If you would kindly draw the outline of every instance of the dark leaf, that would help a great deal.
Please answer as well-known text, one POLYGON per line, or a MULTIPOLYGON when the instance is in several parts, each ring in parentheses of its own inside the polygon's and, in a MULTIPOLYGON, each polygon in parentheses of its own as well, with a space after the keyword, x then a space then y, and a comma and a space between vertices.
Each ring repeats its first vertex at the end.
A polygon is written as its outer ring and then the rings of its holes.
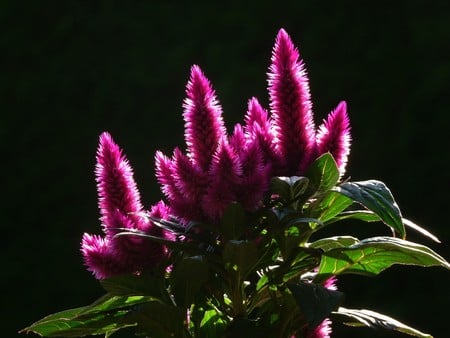
POLYGON ((288 284, 288 287, 295 299, 297 304, 304 315, 311 329, 317 326, 325 319, 329 316, 331 312, 337 310, 343 299, 343 293, 334 290, 330 290, 321 285, 313 283, 305 283, 301 282, 297 284, 288 284))
POLYGON ((384 183, 376 180, 368 180, 370 181, 352 182, 345 182, 336 187, 334 190, 346 196, 370 210, 380 217, 381 221, 392 228, 394 232, 399 234, 403 239, 405 236, 405 231, 400 210, 391 193, 384 183))

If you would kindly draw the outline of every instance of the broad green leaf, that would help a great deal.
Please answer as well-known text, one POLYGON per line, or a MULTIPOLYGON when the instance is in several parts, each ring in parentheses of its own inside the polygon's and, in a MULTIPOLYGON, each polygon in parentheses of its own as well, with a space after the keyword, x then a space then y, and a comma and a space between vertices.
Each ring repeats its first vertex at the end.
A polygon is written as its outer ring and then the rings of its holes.
POLYGON ((412 336, 424 338, 434 338, 429 334, 421 332, 398 321, 388 316, 370 310, 360 309, 361 310, 353 309, 348 309, 340 307, 337 311, 333 313, 333 320, 339 320, 343 323, 350 326, 365 326, 377 329, 381 328, 401 332, 412 336))
POLYGON ((403 239, 405 236, 405 231, 400 210, 391 193, 384 183, 376 180, 368 180, 370 181, 352 182, 345 182, 334 188, 334 190, 348 197, 354 201, 362 205, 380 217, 381 221, 392 228, 394 232, 398 233, 403 239))
POLYGON ((359 242, 360 241, 356 238, 351 236, 336 236, 332 237, 320 239, 316 241, 309 244, 309 247, 317 249, 321 249, 326 252, 332 249, 339 248, 344 248, 349 247, 359 242))
POLYGON ((135 325, 135 323, 125 322, 124 319, 133 307, 142 303, 149 302, 151 298, 141 296, 125 297, 112 296, 108 294, 99 299, 91 305, 87 306, 60 312, 50 315, 27 327, 21 332, 33 332, 42 336, 53 337, 76 337, 89 335, 104 334, 110 333, 122 328, 135 325))
POLYGON ((300 282, 300 283, 287 285, 289 289, 294 297, 297 304, 308 323, 309 327, 313 328, 320 324, 323 320, 329 316, 331 312, 337 310, 343 299, 343 293, 338 291, 328 289, 321 285, 313 283, 307 283, 300 282))
POLYGON ((342 212, 335 217, 334 221, 338 221, 346 219, 353 219, 360 220, 366 222, 375 222, 380 221, 381 223, 381 218, 376 214, 373 212, 369 210, 352 210, 350 211, 346 211, 342 212))
POLYGON ((299 176, 293 176, 289 177, 281 176, 272 178, 270 190, 272 194, 276 195, 284 202, 290 202, 299 199, 307 190, 309 186, 309 180, 307 177, 299 176))
POLYGON ((200 326, 198 338, 222 337, 225 330, 227 324, 224 319, 224 316, 219 314, 215 309, 211 309, 204 312, 204 315, 200 323, 200 326))
POLYGON ((192 303, 203 285, 208 281, 209 275, 208 266, 203 256, 194 256, 192 257, 187 257, 178 262, 174 265, 171 277, 171 285, 177 304, 182 306, 187 307, 192 303))
POLYGON ((326 278, 330 275, 335 275, 345 273, 350 273, 368 275, 376 275, 395 264, 424 266, 422 267, 439 266, 450 269, 450 264, 443 258, 429 248, 422 245, 397 238, 387 237, 374 237, 363 240, 348 247, 344 247, 332 249, 323 253, 316 280, 322 280, 326 278))
POLYGON ((111 277, 100 281, 100 283, 105 290, 110 294, 116 296, 150 296, 159 299, 163 299, 167 294, 165 289, 163 276, 155 276, 147 274, 143 274, 138 276, 134 275, 124 275, 111 277))
POLYGON ((242 274, 246 274, 250 268, 254 267, 258 260, 258 256, 256 244, 254 242, 246 241, 241 241, 233 240, 226 243, 223 253, 223 257, 224 261, 229 268, 233 270, 238 271, 242 274))
POLYGON ((333 157, 330 153, 325 153, 314 161, 310 166, 306 174, 310 181, 310 186, 313 188, 314 192, 324 192, 330 189, 336 185, 339 180, 339 171, 336 163, 333 157))
POLYGON ((311 204, 307 210, 309 216, 319 219, 322 223, 331 223, 339 220, 334 218, 339 214, 344 210, 354 203, 350 198, 331 190, 327 192, 321 196, 315 201, 311 204))

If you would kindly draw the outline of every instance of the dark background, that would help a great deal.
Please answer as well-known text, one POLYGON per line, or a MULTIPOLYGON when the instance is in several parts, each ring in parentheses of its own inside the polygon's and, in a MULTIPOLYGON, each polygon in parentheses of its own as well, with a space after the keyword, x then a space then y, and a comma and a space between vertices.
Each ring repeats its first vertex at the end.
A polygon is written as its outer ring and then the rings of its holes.
MULTIPOLYGON (((288 31, 299 48, 308 69, 317 125, 342 98, 348 102, 354 139, 348 172, 353 180, 376 178, 384 181, 392 190, 405 216, 425 226, 441 238, 443 243, 438 245, 413 234, 408 238, 423 242, 449 258, 450 225, 448 220, 449 162, 450 9, 447 1, 298 1, 245 2, 239 5, 192 2, 184 4, 137 1, 116 3, 111 1, 0 2, 0 58, 2 69, 0 76, 0 139, 3 189, 2 218, 2 337, 13 337, 18 330, 50 313, 87 304, 102 294, 101 286, 82 266, 79 244, 83 232, 100 233, 93 171, 98 135, 107 129, 123 148, 132 164, 145 204, 150 205, 162 197, 155 179, 153 158, 156 148, 168 153, 183 141, 181 106, 191 64, 198 63, 215 86, 229 127, 242 120, 248 98, 256 95, 267 108, 266 73, 275 36, 281 26, 288 31)), ((375 278, 343 276, 338 285, 347 294, 346 307, 365 307, 389 314, 438 337, 448 337, 449 272, 436 268, 424 269, 403 266, 394 268, 375 278)), ((377 235, 389 234, 384 226, 360 224, 356 226, 342 224, 334 229, 338 234, 377 235)), ((396 337, 400 335, 334 325, 335 337, 396 337)))

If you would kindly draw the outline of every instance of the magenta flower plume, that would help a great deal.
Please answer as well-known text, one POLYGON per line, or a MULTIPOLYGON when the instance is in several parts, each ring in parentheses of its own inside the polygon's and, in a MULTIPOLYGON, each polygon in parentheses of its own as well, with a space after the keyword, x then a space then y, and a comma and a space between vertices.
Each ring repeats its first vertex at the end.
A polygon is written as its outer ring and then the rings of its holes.
POLYGON ((116 275, 128 273, 131 273, 130 267, 125 266, 118 261, 114 253, 112 252, 109 240, 100 236, 92 235, 85 233, 83 236, 81 246, 81 250, 83 257, 84 263, 89 271, 98 279, 104 279, 116 275))
POLYGON ((226 142, 220 143, 216 153, 213 158, 209 174, 210 182, 203 200, 204 205, 203 207, 209 218, 214 221, 221 217, 225 209, 228 205, 236 200, 236 187, 241 183, 242 167, 238 156, 232 147, 226 142))
MULTIPOLYGON (((140 195, 133 177, 133 171, 118 145, 114 141, 109 133, 105 132, 100 135, 99 147, 97 152, 96 177, 99 202, 99 207, 101 216, 101 220, 106 229, 111 229, 111 223, 115 223, 116 219, 115 215, 116 211, 124 215, 129 215, 133 218, 140 213, 143 209, 140 199, 140 195)), ((138 220, 138 215, 135 220, 138 220)))
POLYGON ((350 149, 351 136, 350 135, 350 125, 347 113, 347 106, 345 101, 341 101, 338 105, 335 110, 330 113, 327 118, 319 128, 317 139, 318 155, 328 152, 332 154, 338 166, 341 175, 344 174, 350 149))
POLYGON ((267 112, 260 104, 256 98, 249 99, 247 113, 245 119, 246 124, 245 129, 247 136, 249 140, 257 142, 262 153, 264 161, 272 164, 273 174, 277 175, 282 168, 282 159, 276 147, 275 135, 273 131, 272 125, 267 112))
POLYGON ((265 161, 260 145, 260 143, 256 140, 252 142, 249 142, 240 155, 240 160, 242 164, 242 172, 241 183, 236 186, 237 196, 237 201, 241 203, 246 210, 254 211, 261 205, 264 194, 268 191, 269 187, 272 170, 271 164, 265 161))
POLYGON ((213 89, 209 81, 198 66, 194 65, 191 69, 190 78, 186 90, 187 97, 183 103, 184 112, 183 116, 185 121, 185 137, 187 148, 188 156, 192 159, 194 164, 199 166, 203 171, 207 171, 211 163, 212 157, 221 139, 226 135, 224 123, 222 119, 222 109, 218 102, 213 89))
POLYGON ((315 155, 315 132, 308 80, 303 63, 299 58, 299 54, 285 30, 281 29, 278 33, 272 55, 272 60, 268 76, 270 105, 277 145, 282 156, 286 162, 283 174, 288 176, 301 174, 309 165, 315 155))

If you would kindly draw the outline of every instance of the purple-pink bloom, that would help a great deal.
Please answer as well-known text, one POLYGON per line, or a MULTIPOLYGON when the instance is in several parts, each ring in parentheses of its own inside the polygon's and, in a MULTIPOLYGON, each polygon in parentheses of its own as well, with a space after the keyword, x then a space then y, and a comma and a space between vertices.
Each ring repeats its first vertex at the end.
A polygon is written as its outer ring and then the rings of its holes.
POLYGON ((351 135, 350 137, 350 125, 347 113, 347 106, 345 101, 341 101, 338 105, 335 110, 330 113, 327 118, 319 128, 317 135, 318 156, 329 151, 333 156, 341 173, 344 174, 350 150, 351 135))
POLYGON ((134 272, 127 267, 127 266, 120 264, 113 253, 108 239, 97 235, 92 235, 85 233, 83 236, 81 246, 81 250, 86 268, 98 279, 104 279, 116 275, 134 272))
MULTIPOLYGON (((100 279, 123 273, 135 273, 156 265, 166 253, 166 248, 160 244, 138 236, 117 236, 118 233, 125 231, 139 231, 161 236, 166 236, 162 230, 151 223, 140 201, 140 195, 133 177, 133 171, 118 145, 114 142, 110 134, 105 132, 100 137, 99 147, 97 152, 96 177, 101 220, 105 237, 85 234, 82 241, 81 249, 85 263, 91 272, 100 279)), ((168 208, 160 202, 154 212, 167 218, 168 208)))
POLYGON ((207 171, 211 163, 212 157, 216 149, 222 138, 226 135, 224 123, 222 119, 222 109, 218 102, 214 91, 210 83, 201 70, 199 66, 195 65, 191 68, 190 78, 186 90, 187 97, 183 103, 184 112, 183 116, 185 121, 185 137, 188 156, 192 159, 194 164, 199 166, 202 170, 207 171))
POLYGON ((303 63, 299 58, 299 54, 285 30, 281 29, 278 34, 274 46, 268 75, 269 95, 275 136, 277 145, 283 160, 285 161, 283 170, 280 174, 289 176, 302 174, 313 160, 315 155, 315 132, 308 80, 303 63))
POLYGON ((241 183, 242 167, 239 157, 232 147, 225 141, 220 143, 218 148, 213 157, 209 173, 209 178, 210 182, 207 189, 206 194, 203 199, 203 208, 208 217, 215 222, 217 220, 222 216, 223 212, 228 205, 236 200, 236 187, 241 183))
POLYGON ((111 231, 115 234, 113 228, 117 226, 117 212, 123 215, 128 215, 135 222, 139 222, 141 218, 137 215, 142 212, 143 208, 140 199, 140 195, 133 177, 133 171, 118 145, 114 141, 109 133, 105 132, 100 135, 99 146, 97 152, 97 162, 95 171, 97 184, 98 197, 101 220, 107 234, 111 231))
POLYGON ((269 119, 267 111, 262 107, 256 98, 249 99, 247 113, 245 117, 245 126, 244 128, 248 139, 251 141, 257 142, 263 154, 264 161, 271 164, 273 170, 272 174, 277 175, 282 169, 282 159, 278 151, 276 141, 275 134, 272 127, 272 120, 269 119))

